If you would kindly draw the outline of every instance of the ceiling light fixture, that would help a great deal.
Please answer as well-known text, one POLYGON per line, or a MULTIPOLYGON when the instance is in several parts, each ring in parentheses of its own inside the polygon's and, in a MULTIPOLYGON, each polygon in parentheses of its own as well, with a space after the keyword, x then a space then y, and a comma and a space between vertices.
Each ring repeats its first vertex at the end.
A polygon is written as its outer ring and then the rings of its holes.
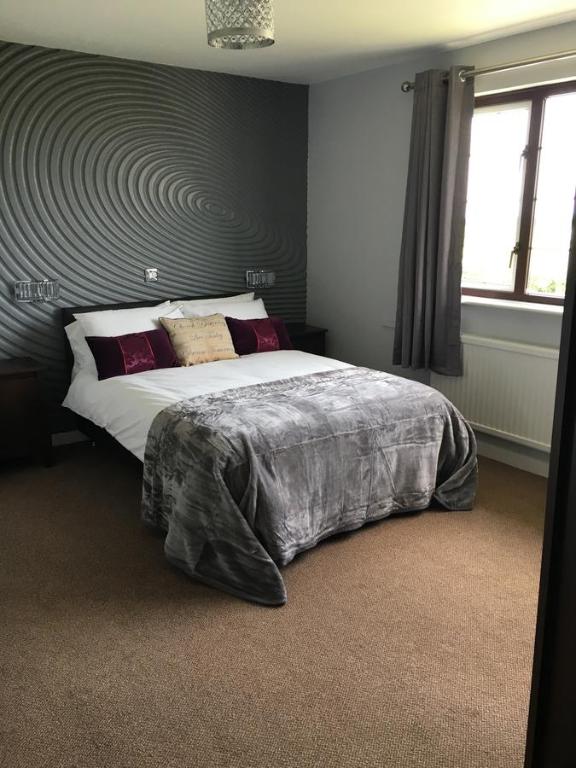
POLYGON ((206 0, 206 16, 208 36, 208 45, 212 47, 238 50, 267 47, 274 44, 274 26, 272 0, 206 0))

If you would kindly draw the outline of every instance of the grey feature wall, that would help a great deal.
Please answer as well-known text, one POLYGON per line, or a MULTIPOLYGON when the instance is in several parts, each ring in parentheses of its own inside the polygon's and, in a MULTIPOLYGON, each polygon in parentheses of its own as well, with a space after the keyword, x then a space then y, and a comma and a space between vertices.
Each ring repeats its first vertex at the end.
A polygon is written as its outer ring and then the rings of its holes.
POLYGON ((59 307, 245 290, 244 271, 248 266, 275 269, 278 285, 262 294, 269 308, 289 320, 304 320, 306 298, 307 87, 0 42, 0 357, 31 355, 47 366, 46 387, 50 398, 57 403, 65 393, 64 343, 59 324, 59 307), (15 280, 57 277, 61 284, 61 300, 45 304, 16 304, 12 298, 12 285, 15 280), (160 282, 145 284, 142 271, 148 267, 158 267, 160 282))

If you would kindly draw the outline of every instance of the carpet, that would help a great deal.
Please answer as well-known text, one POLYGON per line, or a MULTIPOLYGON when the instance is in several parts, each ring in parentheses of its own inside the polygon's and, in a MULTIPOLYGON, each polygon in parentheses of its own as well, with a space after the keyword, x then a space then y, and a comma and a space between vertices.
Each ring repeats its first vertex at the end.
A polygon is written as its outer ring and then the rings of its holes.
POLYGON ((337 537, 298 557, 284 572, 289 604, 278 609, 256 606, 192 582, 164 561, 161 538, 139 524, 140 464, 121 452, 82 445, 59 449, 53 468, 17 464, 0 466, 0 765, 4 768, 313 768, 521 768, 527 715, 545 493, 545 480, 486 459, 481 461, 479 498, 474 512, 429 511, 386 520, 349 535, 337 537))

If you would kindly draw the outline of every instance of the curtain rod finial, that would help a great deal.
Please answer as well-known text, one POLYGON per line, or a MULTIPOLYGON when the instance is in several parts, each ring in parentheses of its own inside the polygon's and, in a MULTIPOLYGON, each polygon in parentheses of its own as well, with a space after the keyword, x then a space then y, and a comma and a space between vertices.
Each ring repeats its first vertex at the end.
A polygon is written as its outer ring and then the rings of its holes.
POLYGON ((402 92, 407 93, 412 90, 414 89, 414 83, 413 83, 409 81, 405 81, 401 84, 401 88, 402 92))

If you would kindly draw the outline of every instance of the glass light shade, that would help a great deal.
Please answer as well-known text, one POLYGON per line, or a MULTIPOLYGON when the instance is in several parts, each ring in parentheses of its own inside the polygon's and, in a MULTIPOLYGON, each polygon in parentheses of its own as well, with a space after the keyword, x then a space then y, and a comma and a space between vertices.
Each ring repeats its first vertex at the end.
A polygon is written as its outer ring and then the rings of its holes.
POLYGON ((57 279, 53 278, 49 279, 30 281, 18 281, 13 284, 13 288, 14 298, 16 302, 45 302, 58 300, 60 292, 60 287, 57 279))
POLYGON ((208 37, 208 43, 211 47, 237 50, 266 47, 274 44, 274 28, 272 0, 206 0, 206 14, 208 37))
POLYGON ((246 280, 246 286, 250 288, 269 288, 275 285, 276 275, 274 271, 255 268, 246 270, 245 276, 246 280))

